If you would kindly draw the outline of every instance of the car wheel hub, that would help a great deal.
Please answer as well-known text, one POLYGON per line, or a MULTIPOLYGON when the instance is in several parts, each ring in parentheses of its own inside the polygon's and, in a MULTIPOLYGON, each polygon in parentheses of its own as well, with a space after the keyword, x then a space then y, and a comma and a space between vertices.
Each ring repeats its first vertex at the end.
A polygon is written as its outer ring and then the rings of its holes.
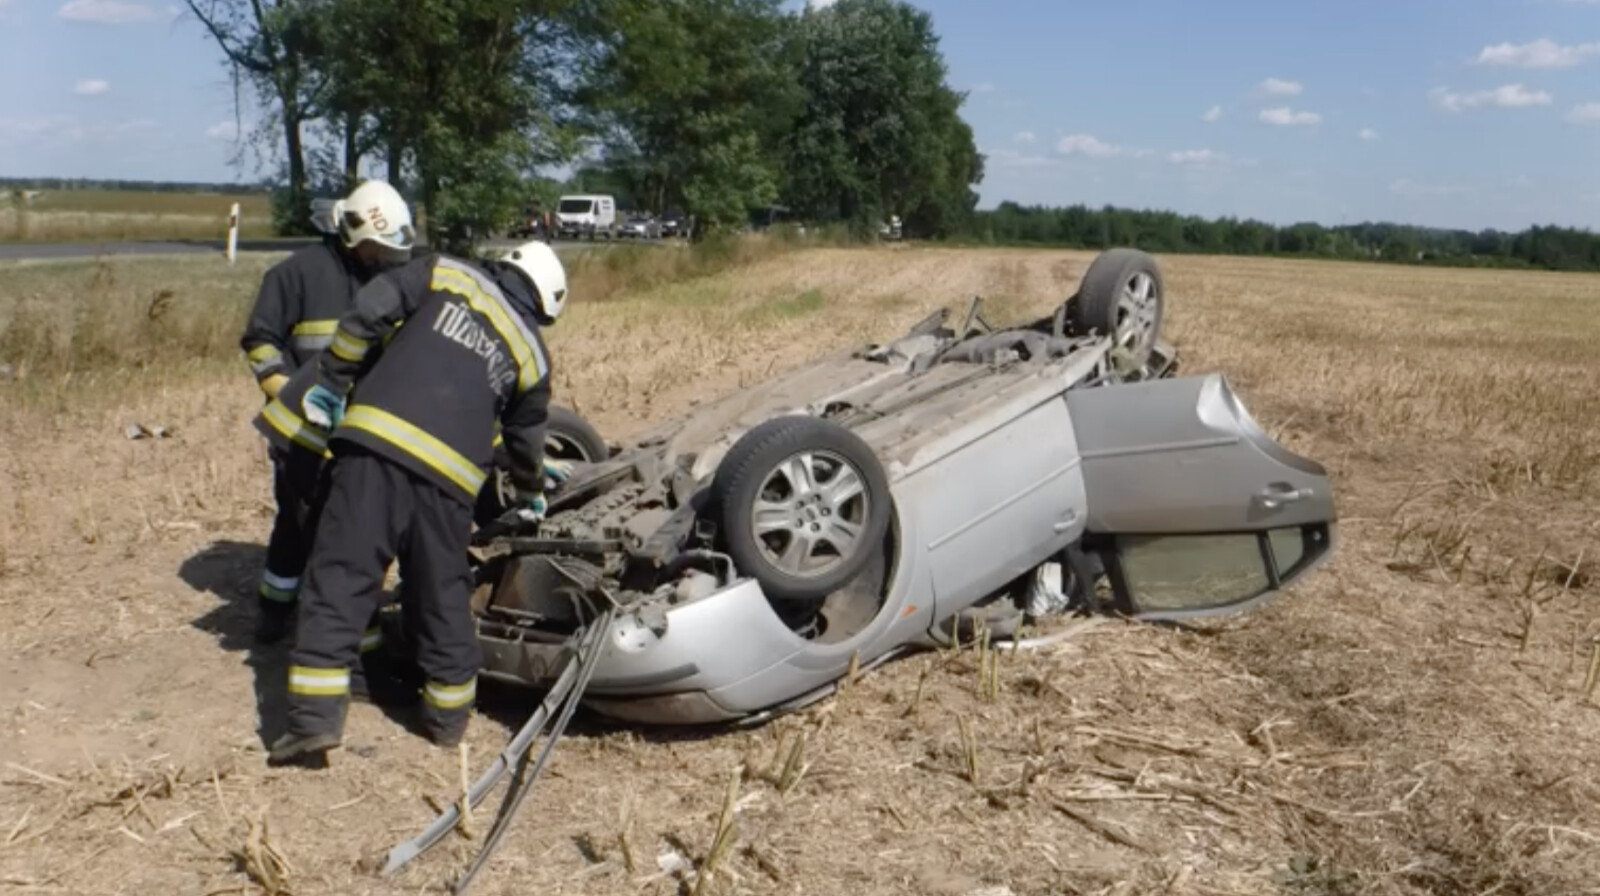
POLYGON ((1138 272, 1126 281, 1118 301, 1116 346, 1136 353, 1141 351, 1156 327, 1160 298, 1154 279, 1148 273, 1138 272))
POLYGON ((765 478, 751 516, 752 531, 770 561, 788 573, 809 576, 824 574, 855 553, 869 509, 861 473, 839 455, 825 450, 799 453, 780 462, 765 478))

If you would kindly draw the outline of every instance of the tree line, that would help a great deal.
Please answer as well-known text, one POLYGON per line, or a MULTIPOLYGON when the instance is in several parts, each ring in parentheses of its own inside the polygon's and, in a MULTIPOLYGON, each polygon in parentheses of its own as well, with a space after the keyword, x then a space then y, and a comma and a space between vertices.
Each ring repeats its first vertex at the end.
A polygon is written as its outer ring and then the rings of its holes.
POLYGON ((216 193, 228 195, 254 195, 268 193, 272 187, 267 184, 184 182, 89 178, 35 177, 0 177, 0 189, 64 192, 69 191, 124 191, 194 193, 216 193))
POLYGON ((1365 223, 1335 226, 1302 223, 1281 227, 1255 220, 1231 218, 1209 219, 1163 211, 1077 205, 1061 208, 1022 205, 1007 200, 993 210, 976 212, 958 239, 992 244, 1045 245, 1089 249, 1132 245, 1152 252, 1246 255, 1278 255, 1464 266, 1515 267, 1573 271, 1600 271, 1600 234, 1571 228, 1535 226, 1519 232, 1433 228, 1385 223, 1365 223))
POLYGON ((950 87, 930 15, 900 0, 841 0, 825 8, 783 12, 779 0, 378 0, 185 0, 216 45, 239 90, 251 92, 268 114, 240 150, 276 161, 275 218, 286 233, 309 229, 309 198, 344 191, 373 163, 422 208, 429 241, 446 247, 510 224, 530 200, 550 192, 532 174, 552 165, 598 168, 648 210, 692 213, 705 233, 741 226, 751 209, 780 204, 798 218, 867 230, 891 213, 902 215, 908 235, 936 236, 958 232, 970 223, 984 164, 960 110, 965 96, 950 87))

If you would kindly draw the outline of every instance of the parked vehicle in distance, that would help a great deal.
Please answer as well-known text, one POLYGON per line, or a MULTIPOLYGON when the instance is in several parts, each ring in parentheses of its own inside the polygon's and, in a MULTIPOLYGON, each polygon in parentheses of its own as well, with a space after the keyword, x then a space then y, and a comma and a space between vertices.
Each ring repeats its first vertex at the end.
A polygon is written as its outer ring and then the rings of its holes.
POLYGON ((637 239, 659 239, 662 235, 662 226, 654 217, 646 213, 630 213, 626 217, 619 234, 624 238, 637 239))
POLYGON ((602 194, 563 195, 556 206, 559 236, 563 238, 614 239, 617 233, 617 211, 614 196, 602 194))
POLYGON ((658 217, 663 237, 687 236, 685 215, 675 210, 669 210, 658 217))

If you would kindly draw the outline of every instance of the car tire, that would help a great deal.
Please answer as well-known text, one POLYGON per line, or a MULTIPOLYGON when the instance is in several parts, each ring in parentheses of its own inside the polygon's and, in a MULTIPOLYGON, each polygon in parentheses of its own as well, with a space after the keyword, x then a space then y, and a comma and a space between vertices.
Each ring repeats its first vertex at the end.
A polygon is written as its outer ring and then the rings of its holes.
POLYGON ((1131 351, 1127 363, 1134 367, 1142 367, 1148 360, 1160 333, 1164 316, 1164 283, 1158 263, 1147 253, 1133 248, 1115 248, 1099 253, 1082 278, 1077 299, 1072 306, 1074 331, 1081 333, 1096 332, 1113 337, 1119 345, 1131 351), (1136 284, 1148 284, 1147 298, 1141 299, 1136 284), (1135 339, 1132 346, 1123 345, 1129 336, 1135 339), (1123 329, 1125 324, 1131 328, 1127 333, 1123 329))
POLYGON ((892 509, 888 478, 874 451, 857 435, 837 423, 803 415, 787 415, 764 422, 745 433, 732 445, 717 468, 710 490, 711 507, 721 525, 721 541, 737 569, 757 580, 767 597, 781 602, 819 602, 858 576, 877 553, 889 531, 892 509), (809 487, 834 483, 848 473, 860 487, 834 501, 814 490, 810 501, 797 494, 794 478, 801 474, 811 480, 809 487), (757 534, 757 502, 783 505, 796 516, 784 516, 784 524, 757 534), (781 555, 802 535, 808 538, 807 561, 824 547, 822 562, 811 570, 781 555), (834 526, 843 517, 847 526, 834 526), (795 465, 805 464, 803 475, 795 465))
MULTIPOLYGON (((599 431, 577 412, 560 405, 549 405, 546 426, 546 447, 556 459, 595 463, 610 457, 610 447, 599 431)), ((483 526, 504 514, 511 506, 515 493, 508 474, 509 458, 503 444, 494 451, 494 466, 478 497, 474 514, 477 525, 483 526)))

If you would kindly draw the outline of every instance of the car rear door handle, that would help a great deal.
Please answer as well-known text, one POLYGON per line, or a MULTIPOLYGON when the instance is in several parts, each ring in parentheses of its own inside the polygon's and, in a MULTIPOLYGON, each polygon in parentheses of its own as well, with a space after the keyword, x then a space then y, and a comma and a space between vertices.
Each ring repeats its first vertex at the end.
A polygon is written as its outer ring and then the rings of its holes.
POLYGON ((1257 498, 1266 509, 1270 510, 1311 497, 1313 493, 1311 489, 1307 488, 1284 490, 1269 488, 1257 494, 1257 498))
POLYGON ((1058 534, 1067 532, 1074 526, 1078 518, 1078 513, 1074 510, 1069 510, 1065 515, 1063 519, 1053 524, 1053 531, 1058 534))

